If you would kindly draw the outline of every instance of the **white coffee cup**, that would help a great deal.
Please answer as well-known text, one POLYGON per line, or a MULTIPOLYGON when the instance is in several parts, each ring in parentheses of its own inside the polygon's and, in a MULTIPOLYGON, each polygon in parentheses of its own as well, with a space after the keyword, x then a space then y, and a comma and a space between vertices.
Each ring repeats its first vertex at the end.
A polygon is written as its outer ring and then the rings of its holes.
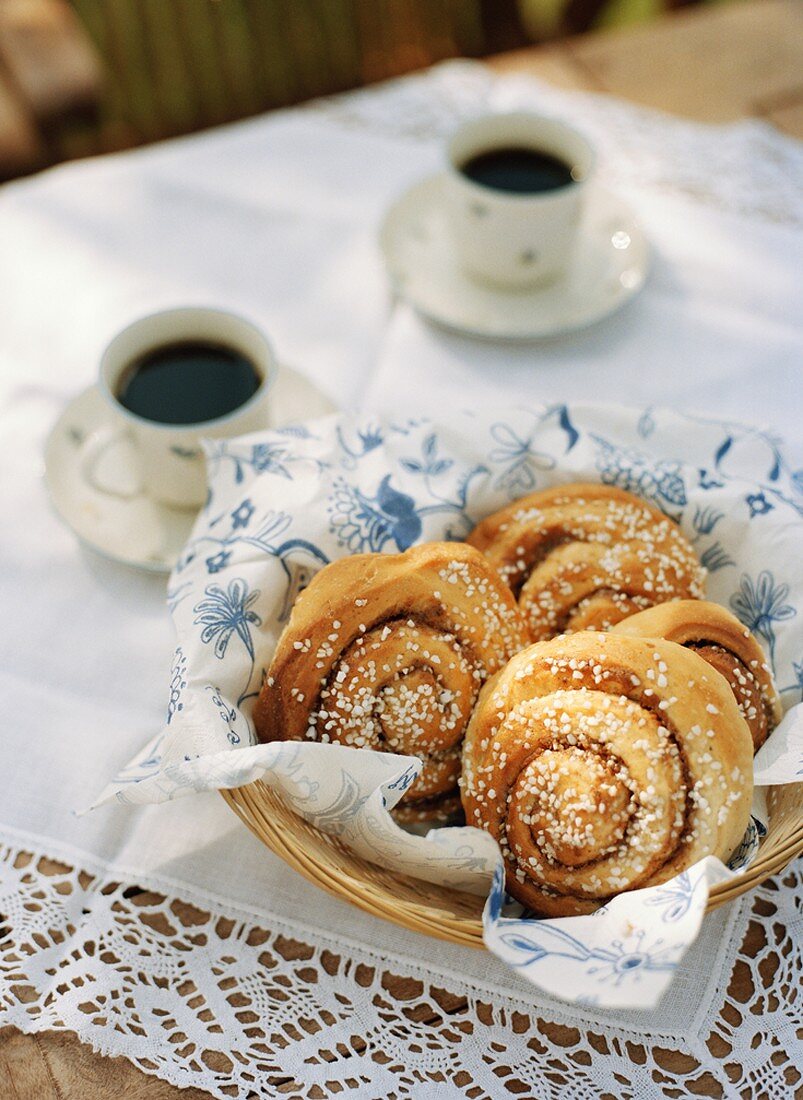
POLYGON ((447 167, 443 182, 445 210, 454 244, 462 267, 473 278, 509 289, 523 289, 553 280, 568 267, 578 235, 586 190, 594 168, 595 156, 591 144, 579 133, 561 121, 527 112, 488 115, 468 121, 459 127, 447 144, 447 167), (469 179, 462 170, 469 160, 480 154, 507 148, 523 148, 553 155, 571 168, 572 182, 556 189, 534 193, 518 193, 489 187, 469 179))
POLYGON ((267 426, 267 395, 277 372, 276 358, 267 339, 252 323, 224 310, 190 307, 167 310, 144 316, 121 331, 107 347, 101 358, 98 388, 114 414, 111 423, 89 437, 81 455, 81 473, 95 490, 124 499, 144 493, 156 501, 178 508, 199 508, 206 499, 206 473, 201 439, 234 436, 267 426), (224 416, 197 423, 173 424, 144 418, 125 407, 118 396, 124 373, 145 355, 161 347, 180 342, 208 343, 238 351, 251 363, 259 377, 258 388, 248 400, 224 416), (103 474, 103 457, 112 447, 125 445, 134 469, 126 469, 123 476, 110 477, 103 474))

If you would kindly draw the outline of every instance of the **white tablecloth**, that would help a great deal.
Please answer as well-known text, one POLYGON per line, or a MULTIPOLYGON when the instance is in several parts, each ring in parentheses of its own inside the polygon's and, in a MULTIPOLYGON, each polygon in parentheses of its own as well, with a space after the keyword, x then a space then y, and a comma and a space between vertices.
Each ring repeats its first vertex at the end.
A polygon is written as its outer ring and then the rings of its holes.
MULTIPOLYGON (((713 1033, 739 1063, 736 1085, 760 1082, 778 1096, 794 1043, 794 1022, 784 995, 773 1010, 744 1015, 739 1029, 720 1011, 753 901, 747 900, 714 914, 657 1014, 570 1011, 535 994, 487 954, 464 951, 382 924, 314 890, 259 845, 214 794, 136 810, 108 808, 81 819, 72 815, 161 723, 172 644, 161 579, 117 567, 79 548, 49 509, 41 479, 41 449, 47 430, 69 396, 92 382, 102 346, 119 327, 146 310, 177 304, 212 302, 248 314, 265 328, 283 359, 344 405, 435 412, 444 405, 583 398, 654 404, 776 426, 801 465, 801 324, 796 300, 801 258, 801 148, 756 123, 712 129, 661 118, 612 101, 559 93, 518 77, 493 82, 477 65, 453 64, 396 84, 131 154, 65 167, 0 190, 0 608, 0 697, 3 701, 0 904, 12 937, 0 933, 0 1021, 28 1029, 66 1025, 103 1051, 126 1054, 148 1071, 225 1096, 276 1095, 272 1081, 292 1076, 303 1088, 362 1077, 367 1095, 464 1096, 472 1081, 494 1096, 508 1064, 538 1096, 558 1095, 561 1074, 581 1096, 621 1092, 615 1071, 644 1094, 655 1087, 655 1045, 685 1050, 728 1091, 735 1087, 706 1042, 713 1033), (574 337, 516 348, 476 342, 435 330, 389 296, 375 237, 384 209, 402 188, 439 165, 442 137, 466 112, 521 103, 565 114, 600 144, 602 178, 631 199, 654 246, 654 269, 644 293, 616 316, 574 337), (440 989, 466 998, 473 1012, 471 1033, 452 1028, 447 1013, 419 1027, 387 996, 384 971, 417 977, 436 1006, 440 989), (516 1013, 530 1011, 575 1029, 563 1045, 515 1026, 516 1013), (199 906, 198 927, 182 928, 169 907, 176 896, 199 906), (235 985, 253 1008, 265 1034, 256 1036, 230 999, 235 985), (52 856, 67 865, 53 878, 20 853, 52 856), (145 903, 130 898, 133 883, 160 892, 145 903), (603 1057, 588 1033, 604 1034, 613 1045, 603 1057), (52 761, 44 777, 32 778, 46 747, 52 761), (645 1047, 643 1060, 630 1058, 623 1041, 645 1047), (349 1058, 320 1054, 350 1046, 349 1058)), ((774 908, 779 937, 777 987, 799 980, 793 921, 795 874, 788 890, 765 889, 762 913, 774 908)))

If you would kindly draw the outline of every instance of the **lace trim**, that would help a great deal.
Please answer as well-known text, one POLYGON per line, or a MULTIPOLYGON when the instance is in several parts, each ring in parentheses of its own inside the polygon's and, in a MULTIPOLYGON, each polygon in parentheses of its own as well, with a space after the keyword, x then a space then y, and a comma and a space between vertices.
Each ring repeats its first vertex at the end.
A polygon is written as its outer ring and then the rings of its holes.
POLYGON ((532 77, 514 74, 496 76, 477 62, 447 62, 423 74, 404 77, 376 87, 314 101, 298 110, 319 115, 331 123, 419 141, 443 139, 464 119, 483 111, 528 108, 561 115, 581 127, 596 144, 600 155, 600 176, 609 187, 630 187, 673 195, 762 222, 803 227, 803 201, 799 182, 803 173, 803 146, 775 130, 771 125, 754 119, 723 125, 697 123, 594 92, 562 91, 532 77))
POLYGON ((750 918, 742 944, 725 959, 731 982, 713 1002, 725 1006, 696 1023, 682 1043, 672 1038, 580 1019, 576 1013, 546 1023, 521 1001, 464 985, 460 980, 376 957, 369 951, 270 919, 271 928, 225 903, 198 898, 183 901, 151 884, 127 885, 117 878, 54 861, 30 846, 0 846, 0 1025, 12 1024, 23 1031, 70 1029, 99 1053, 125 1056, 141 1069, 179 1086, 196 1086, 228 1100, 291 1093, 316 1098, 374 1095, 392 1098, 429 1095, 429 1089, 447 1087, 449 1096, 471 1098, 522 1095, 583 1100, 626 1093, 676 1096, 679 1072, 688 1091, 703 1095, 790 1095, 803 1078, 803 1062, 795 1062, 796 1030, 803 1025, 798 995, 801 964, 800 912, 803 908, 803 862, 758 889, 750 900, 750 918))

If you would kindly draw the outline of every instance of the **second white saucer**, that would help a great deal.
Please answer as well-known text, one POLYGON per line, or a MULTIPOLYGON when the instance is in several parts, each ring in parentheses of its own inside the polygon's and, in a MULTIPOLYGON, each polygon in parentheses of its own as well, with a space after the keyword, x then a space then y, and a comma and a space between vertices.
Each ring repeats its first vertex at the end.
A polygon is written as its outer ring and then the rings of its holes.
POLYGON ((420 182, 404 193, 389 210, 379 235, 384 258, 396 292, 432 321, 460 333, 492 339, 527 340, 550 337, 585 327, 612 313, 642 289, 649 266, 648 242, 627 202, 597 186, 589 194, 576 250, 570 267, 562 277, 544 287, 514 292, 475 281, 463 272, 454 253, 441 200, 441 175, 420 182))
MULTIPOLYGON (((152 572, 169 573, 190 534, 196 516, 196 512, 175 509, 159 503, 139 491, 123 496, 100 491, 85 478, 81 455, 85 444, 94 436, 116 422, 106 402, 95 385, 75 397, 64 409, 49 435, 45 447, 45 481, 53 504, 60 517, 88 547, 112 560, 152 572)), ((302 419, 325 415, 335 410, 335 406, 315 385, 295 371, 281 367, 270 400, 270 427, 284 426, 302 419)), ((124 441, 108 450, 102 459, 109 480, 116 484, 129 482, 135 487, 134 456, 128 444, 124 441)))

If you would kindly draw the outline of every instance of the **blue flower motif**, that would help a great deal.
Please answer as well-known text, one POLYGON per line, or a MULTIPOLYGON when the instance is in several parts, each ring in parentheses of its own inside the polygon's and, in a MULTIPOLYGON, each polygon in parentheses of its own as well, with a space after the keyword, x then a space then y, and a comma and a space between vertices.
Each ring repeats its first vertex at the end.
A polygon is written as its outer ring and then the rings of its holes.
POLYGON ((489 460, 504 467, 497 481, 497 486, 507 491, 511 496, 532 490, 537 483, 536 471, 544 471, 554 469, 555 459, 545 453, 534 449, 533 438, 537 429, 533 429, 531 435, 525 438, 520 437, 511 426, 503 422, 498 422, 491 426, 491 436, 498 445, 489 454, 489 460))
POLYGON ((390 484, 390 475, 385 475, 378 488, 377 500, 384 514, 389 517, 391 534, 399 549, 403 551, 410 547, 421 534, 422 524, 416 510, 413 498, 392 488, 390 484))
POLYGON ((212 701, 218 708, 218 712, 227 729, 227 739, 231 745, 235 745, 239 744, 241 740, 235 729, 237 714, 236 710, 224 701, 220 688, 212 685, 207 685, 206 690, 212 693, 212 701))
POLYGON ((357 430, 357 436, 359 443, 353 448, 346 439, 340 425, 337 425, 336 432, 338 441, 345 457, 342 461, 343 468, 354 469, 361 458, 380 447, 384 441, 383 433, 379 428, 367 427, 363 430, 357 430))
POLYGON ((159 770, 162 764, 162 751, 169 734, 168 729, 164 728, 142 750, 138 756, 127 764, 115 777, 114 782, 118 784, 136 784, 159 770))
POLYGON ((724 513, 710 506, 701 507, 697 504, 693 520, 693 526, 699 535, 707 535, 711 533, 719 521, 724 517, 724 513))
POLYGON ((683 871, 674 881, 659 889, 644 903, 649 906, 657 907, 663 910, 661 918, 664 923, 675 923, 687 913, 690 908, 696 884, 692 884, 688 871, 683 871))
POLYGON ((452 459, 438 459, 437 454, 437 438, 433 432, 424 441, 422 447, 422 460, 410 458, 400 458, 400 465, 413 474, 420 474, 426 477, 435 477, 445 472, 452 467, 454 463, 452 459))
POLYGON ((619 447, 596 435, 591 435, 598 447, 596 464, 604 484, 613 485, 635 493, 645 499, 654 501, 660 505, 664 502, 679 507, 685 506, 687 498, 679 461, 663 460, 653 463, 642 453, 632 449, 619 447))
POLYGON ((746 502, 749 506, 751 519, 755 516, 765 514, 773 509, 774 505, 768 500, 763 492, 757 492, 746 496, 746 502))
POLYGON ((712 544, 704 550, 700 557, 701 564, 709 572, 714 572, 725 567, 736 565, 735 561, 730 557, 718 541, 712 544))
POLYGON ((274 544, 279 537, 292 526, 293 519, 291 515, 285 512, 275 512, 271 510, 264 514, 258 529, 249 536, 253 540, 261 544, 259 549, 264 549, 268 553, 275 553, 274 544))
POLYGON ((249 594, 246 582, 238 578, 230 581, 227 590, 217 584, 208 585, 205 590, 206 599, 198 603, 193 609, 196 616, 193 623, 204 626, 200 638, 205 645, 215 639, 214 653, 217 658, 223 658, 232 635, 236 633, 245 646, 253 662, 254 650, 249 624, 260 625, 262 620, 251 608, 260 596, 259 590, 255 590, 249 594))
POLYGON ((650 406, 643 411, 637 425, 637 430, 640 436, 645 439, 652 435, 656 426, 654 417, 652 415, 652 411, 650 406))
POLYGON ((282 460, 286 460, 287 455, 286 448, 280 444, 270 443, 259 443, 253 445, 251 459, 252 466, 258 473, 269 472, 291 480, 291 474, 282 460))
POLYGON ((495 868, 493 876, 493 880, 487 904, 487 919, 491 922, 495 922, 499 920, 504 902, 505 893, 504 866, 500 863, 495 868))
POLYGON ((746 627, 766 641, 769 650, 771 662, 774 666, 775 633, 773 623, 788 620, 796 615, 796 609, 785 602, 789 593, 789 585, 785 583, 775 584, 773 574, 765 570, 760 573, 754 582, 748 574, 742 574, 739 591, 731 597, 730 604, 734 612, 746 627))
POLYGON ((175 653, 174 662, 171 674, 168 705, 166 719, 166 724, 170 724, 173 717, 176 713, 182 711, 184 706, 182 699, 182 694, 187 685, 186 674, 187 657, 181 646, 178 646, 175 653))
POLYGON ((418 769, 412 765, 402 773, 402 774, 392 781, 386 784, 388 790, 397 790, 403 793, 410 787, 418 775, 418 769))
POLYGON ((724 487, 724 482, 712 474, 707 469, 701 468, 698 471, 699 484, 702 489, 707 490, 724 487))
POLYGON ((364 431, 358 431, 358 436, 362 444, 363 454, 367 454, 381 446, 384 440, 382 433, 378 428, 369 428, 364 431))
POLYGON ((610 949, 597 949, 591 952, 592 958, 600 961, 601 965, 589 967, 588 975, 599 975, 598 981, 610 983, 615 986, 619 986, 625 981, 639 980, 644 972, 657 971, 673 971, 677 965, 672 957, 676 952, 672 947, 664 946, 663 939, 658 939, 646 950, 644 946, 646 930, 641 930, 625 942, 615 939, 610 945, 610 949))
POLYGON ((246 527, 255 511, 255 508, 250 498, 246 498, 231 514, 233 530, 246 527))
POLYGON ((209 573, 216 573, 223 569, 227 564, 231 556, 231 550, 220 550, 218 553, 206 559, 206 565, 209 573))
POLYGON ((608 982, 616 986, 625 981, 639 980, 644 972, 674 970, 676 965, 672 957, 676 950, 665 945, 663 939, 657 939, 648 948, 644 946, 645 930, 638 931, 626 942, 615 940, 607 947, 587 945, 551 921, 503 921, 498 939, 511 953, 515 951, 519 957, 509 957, 508 962, 516 968, 527 968, 547 957, 557 957, 582 963, 590 963, 585 972, 601 983, 608 982))
POLYGON ((679 471, 680 463, 661 462, 656 465, 655 476, 658 493, 670 503, 680 506, 686 505, 686 494, 682 476, 679 471))
POLYGON ((330 507, 331 529, 340 543, 352 552, 367 550, 378 552, 392 538, 399 550, 406 550, 421 535, 422 525, 413 498, 394 489, 390 484, 390 475, 386 475, 379 484, 375 497, 369 497, 343 480, 336 481, 330 507))

